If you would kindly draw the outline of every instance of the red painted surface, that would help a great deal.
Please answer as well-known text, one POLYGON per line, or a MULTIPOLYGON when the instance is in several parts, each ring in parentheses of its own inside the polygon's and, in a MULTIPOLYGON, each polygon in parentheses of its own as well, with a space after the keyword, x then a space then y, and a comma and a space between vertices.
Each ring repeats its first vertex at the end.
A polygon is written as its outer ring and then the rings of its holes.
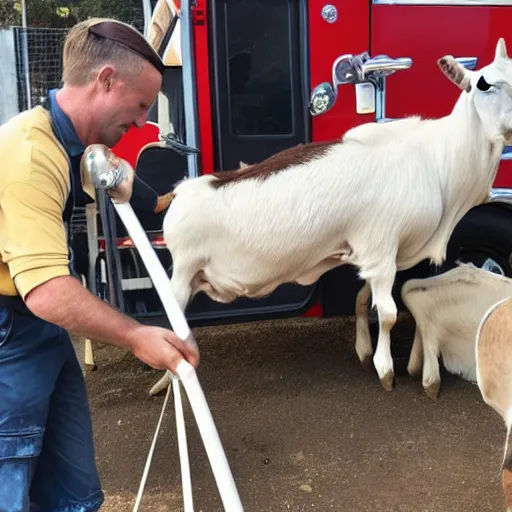
MULTIPOLYGON (((456 6, 374 5, 372 11, 372 34, 371 55, 386 54, 392 57, 410 57, 413 61, 412 67, 408 70, 398 72, 387 80, 386 103, 386 116, 394 118, 398 118, 414 114, 430 117, 438 117, 448 114, 455 103, 460 91, 441 72, 437 66, 437 60, 448 53, 456 57, 478 57, 476 70, 493 61, 496 44, 499 37, 504 37, 510 52, 512 48, 512 39, 510 28, 512 21, 512 7, 456 6)), ((502 162, 494 187, 512 187, 512 162, 502 162)))
POLYGON ((302 317, 322 317, 323 315, 323 310, 321 304, 322 303, 316 303, 316 304, 302 315, 302 317))
MULTIPOLYGON (((157 249, 166 247, 165 239, 161 236, 152 234, 148 234, 148 238, 152 246, 157 249)), ((131 238, 126 237, 116 239, 116 245, 119 249, 128 248, 134 248, 135 246, 131 238)), ((104 238, 99 238, 99 247, 100 251, 105 251, 105 242, 104 238)))
POLYGON ((193 18, 194 22, 193 29, 194 42, 196 83, 198 114, 200 157, 200 174, 206 174, 214 172, 213 143, 212 110, 210 101, 211 95, 210 87, 211 79, 209 72, 210 68, 209 63, 208 31, 207 16, 207 0, 197 0, 197 4, 193 10, 193 18))
MULTIPOLYGON (((334 0, 330 3, 338 9, 338 20, 331 25, 321 18, 321 9, 326 4, 324 0, 310 0, 308 6, 310 81, 310 92, 323 81, 332 82, 332 63, 343 54, 357 54, 368 50, 371 56, 385 54, 391 57, 410 57, 413 61, 413 68, 395 74, 387 80, 386 116, 396 118, 417 114, 428 117, 439 117, 449 113, 459 94, 458 89, 445 78, 437 66, 437 61, 442 55, 451 54, 457 57, 478 57, 477 69, 493 60, 496 43, 499 37, 504 37, 512 55, 512 36, 509 28, 512 24, 512 7, 391 5, 374 5, 368 0, 334 0)), ((200 174, 214 172, 213 121, 211 103, 207 0, 198 0, 192 14, 199 132, 200 174)), ((335 106, 326 114, 312 118, 312 140, 319 141, 339 138, 350 128, 375 119, 374 114, 357 115, 354 86, 338 86, 338 96, 335 106)), ((149 123, 141 129, 131 128, 118 145, 113 148, 114 152, 134 166, 141 149, 148 143, 158 141, 158 126, 149 123)), ((512 187, 512 161, 502 163, 494 187, 512 187)), ((316 304, 303 316, 322 316, 322 304, 316 304)), ((131 240, 120 240, 121 247, 130 246, 131 240)), ((156 238, 153 243, 157 248, 163 241, 156 238)))
MULTIPOLYGON (((199 148, 201 152, 199 156, 200 168, 200 173, 213 173, 213 140, 212 111, 210 101, 210 90, 209 59, 207 13, 207 0, 198 0, 192 12, 195 61, 199 133, 199 148)), ((151 123, 147 123, 144 127, 140 129, 133 127, 125 134, 120 142, 113 148, 113 152, 118 156, 125 159, 133 166, 141 149, 148 143, 158 141, 159 128, 151 123)))
MULTIPOLYGON (((321 11, 326 1, 311 0, 308 5, 310 80, 310 92, 323 81, 332 83, 332 67, 335 59, 344 54, 351 54, 355 55, 365 51, 369 51, 370 39, 370 12, 369 1, 364 2, 360 0, 335 0, 329 3, 335 6, 338 11, 337 21, 331 24, 326 22, 321 15, 321 11)), ((312 117, 312 141, 330 140, 340 138, 347 130, 362 123, 375 120, 373 115, 360 115, 356 114, 355 91, 354 86, 347 85, 338 87, 338 96, 335 104, 329 112, 323 115, 312 117)), ((316 317, 324 315, 321 304, 317 303, 302 316, 309 317, 316 317)))
POLYGON ((148 122, 141 128, 131 127, 128 131, 112 149, 115 155, 128 161, 133 168, 135 169, 137 158, 142 148, 147 144, 159 141, 160 128, 155 123, 148 122))
MULTIPOLYGON (((308 3, 309 39, 310 81, 311 91, 323 81, 332 82, 332 66, 336 58, 344 54, 357 54, 369 50, 370 38, 370 2, 358 0, 336 0, 329 2, 337 8, 338 12, 337 21, 331 24, 326 22, 321 15, 322 7, 327 3, 323 0, 312 0, 308 3)), ((338 97, 334 106, 328 113, 312 118, 312 137, 314 141, 329 140, 339 138, 350 128, 359 124, 374 120, 374 115, 358 115, 356 111, 354 86, 345 85, 338 88, 338 97)))

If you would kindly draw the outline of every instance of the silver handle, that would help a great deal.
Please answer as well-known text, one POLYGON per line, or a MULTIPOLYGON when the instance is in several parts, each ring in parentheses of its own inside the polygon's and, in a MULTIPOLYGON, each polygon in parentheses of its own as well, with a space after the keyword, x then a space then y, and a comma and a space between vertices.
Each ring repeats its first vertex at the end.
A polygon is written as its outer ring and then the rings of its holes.
POLYGON ((332 71, 332 84, 328 82, 324 82, 316 86, 311 94, 309 106, 310 113, 314 116, 324 114, 331 109, 337 99, 338 91, 338 86, 348 84, 355 84, 363 82, 372 82, 376 87, 380 96, 384 95, 384 78, 398 71, 408 69, 412 66, 413 62, 411 58, 405 57, 393 59, 386 55, 379 55, 370 59, 368 52, 364 52, 357 55, 345 54, 338 57, 333 64, 332 71))
POLYGON ((501 160, 512 160, 512 151, 508 151, 506 150, 502 153, 501 158, 501 160))
POLYGON ((360 72, 362 81, 368 78, 368 74, 372 73, 376 76, 387 76, 397 71, 409 69, 412 65, 413 62, 411 58, 399 58, 393 59, 386 55, 380 55, 375 57, 374 57, 367 60, 362 64, 360 72))
POLYGON ((455 59, 455 60, 466 68, 472 70, 474 70, 476 67, 478 59, 477 57, 459 57, 455 59))

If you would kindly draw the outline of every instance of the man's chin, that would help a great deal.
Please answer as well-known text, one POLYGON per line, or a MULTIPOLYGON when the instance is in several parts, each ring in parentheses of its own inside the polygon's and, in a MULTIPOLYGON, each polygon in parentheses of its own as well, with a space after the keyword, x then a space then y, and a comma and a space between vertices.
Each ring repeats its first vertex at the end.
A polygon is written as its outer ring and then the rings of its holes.
POLYGON ((103 139, 101 143, 110 148, 114 147, 121 139, 123 135, 123 133, 116 136, 109 136, 103 137, 103 139))

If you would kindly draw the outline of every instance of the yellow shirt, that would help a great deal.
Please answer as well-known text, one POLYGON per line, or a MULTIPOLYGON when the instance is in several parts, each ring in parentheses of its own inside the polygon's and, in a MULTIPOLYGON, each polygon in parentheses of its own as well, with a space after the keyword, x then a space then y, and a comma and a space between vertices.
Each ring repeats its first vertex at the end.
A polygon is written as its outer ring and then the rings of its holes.
POLYGON ((70 190, 69 163, 64 149, 53 133, 49 113, 39 106, 15 116, 0 127, 0 295, 19 295, 24 299, 31 290, 54 277, 70 275, 67 235, 63 219, 63 213, 70 190))

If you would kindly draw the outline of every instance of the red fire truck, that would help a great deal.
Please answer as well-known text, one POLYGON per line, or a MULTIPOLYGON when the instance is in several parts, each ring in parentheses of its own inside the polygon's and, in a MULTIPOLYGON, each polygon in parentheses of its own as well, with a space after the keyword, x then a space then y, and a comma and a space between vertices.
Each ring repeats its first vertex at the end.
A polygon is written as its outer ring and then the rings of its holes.
MULTIPOLYGON (((113 151, 130 161, 139 175, 160 193, 165 193, 181 178, 237 168, 240 161, 254 163, 295 144, 340 138, 349 128, 370 121, 389 122, 413 114, 436 118, 450 112, 460 91, 444 77, 436 65, 437 58, 450 53, 471 70, 491 62, 498 37, 503 37, 511 49, 512 0, 186 0, 182 1, 158 0, 146 30, 167 65, 162 91, 145 128, 130 130, 113 151)), ((195 297, 186 314, 192 326, 306 315, 329 316, 353 313, 356 290, 362 285, 354 268, 342 267, 328 272, 314 286, 284 285, 267 298, 258 300, 240 299, 231 304, 217 304, 202 294, 195 297)), ((506 148, 489 203, 474 208, 460 222, 451 238, 446 266, 433 270, 427 261, 397 276, 394 293, 400 308, 399 288, 406 279, 443 271, 459 259, 512 277, 510 256, 512 252, 512 155, 506 148)), ((90 261, 85 271, 88 286, 132 315, 154 323, 165 316, 143 264, 119 222, 108 223, 89 222, 90 261)), ((172 260, 161 239, 162 216, 142 220, 164 266, 172 273, 172 260)))

